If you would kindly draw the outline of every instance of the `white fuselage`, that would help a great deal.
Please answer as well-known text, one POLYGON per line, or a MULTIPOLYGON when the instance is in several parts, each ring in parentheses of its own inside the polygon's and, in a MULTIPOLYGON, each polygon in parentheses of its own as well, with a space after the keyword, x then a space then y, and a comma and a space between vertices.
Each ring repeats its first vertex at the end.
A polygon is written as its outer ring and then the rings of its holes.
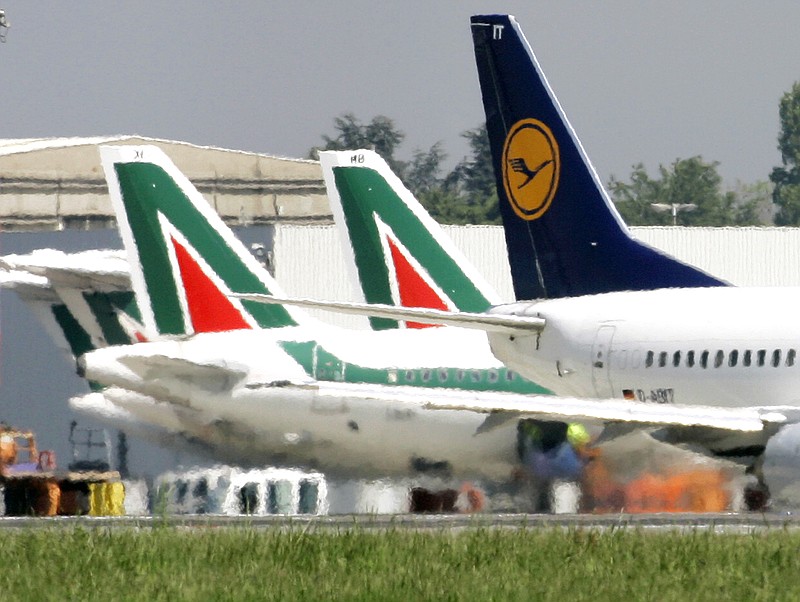
MULTIPOLYGON (((344 362, 402 374, 404 370, 426 366, 457 366, 468 370, 502 365, 491 353, 482 332, 447 328, 412 331, 355 332, 296 328, 199 334, 189 338, 100 349, 84 356, 87 378, 153 398, 164 404, 194 410, 209 428, 186 423, 186 433, 232 451, 237 447, 249 462, 300 465, 351 476, 378 477, 391 475, 442 474, 465 478, 507 479, 517 461, 515 419, 481 430, 489 414, 458 410, 434 410, 426 408, 426 388, 316 380, 276 344, 280 341, 314 341, 344 362)), ((111 401, 139 416, 143 408, 126 403, 124 393, 111 393, 111 401)), ((452 391, 454 396, 470 396, 469 392, 452 391)))
POLYGON ((492 350, 506 365, 560 395, 603 398, 629 398, 660 403, 693 404, 733 407, 756 406, 800 406, 800 319, 800 288, 745 288, 722 287, 613 293, 537 302, 521 302, 492 308, 492 313, 538 316, 547 321, 540 335, 512 336, 494 333, 489 336, 492 350))

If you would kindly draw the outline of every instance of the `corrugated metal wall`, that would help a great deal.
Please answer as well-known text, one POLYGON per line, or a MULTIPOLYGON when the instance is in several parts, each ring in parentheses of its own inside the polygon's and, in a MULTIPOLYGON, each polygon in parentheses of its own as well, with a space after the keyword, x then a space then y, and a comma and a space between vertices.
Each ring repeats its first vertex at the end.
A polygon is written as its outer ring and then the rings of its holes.
MULTIPOLYGON (((638 227, 631 229, 634 236, 670 254, 739 286, 800 286, 800 228, 698 228, 676 227, 638 227)), ((334 300, 350 300, 356 298, 346 273, 342 245, 335 226, 308 226, 278 225, 276 229, 275 250, 276 277, 289 294, 334 300)), ((513 300, 513 290, 511 285, 502 228, 498 226, 445 226, 446 230, 466 256, 498 291, 503 299, 513 300)), ((325 311, 315 314, 324 320, 355 327, 364 324, 358 318, 333 317, 325 311)))
POLYGON ((800 228, 764 228, 754 227, 730 228, 647 227, 631 228, 636 237, 712 274, 740 286, 800 286, 800 228))

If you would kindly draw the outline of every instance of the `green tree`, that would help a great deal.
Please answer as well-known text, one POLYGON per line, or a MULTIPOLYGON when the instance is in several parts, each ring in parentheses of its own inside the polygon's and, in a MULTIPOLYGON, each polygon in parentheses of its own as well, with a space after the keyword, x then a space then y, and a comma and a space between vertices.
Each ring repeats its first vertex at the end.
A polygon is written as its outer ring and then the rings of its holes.
POLYGON ((427 150, 415 150, 411 161, 403 161, 396 158, 395 152, 405 137, 392 120, 384 116, 376 116, 367 124, 363 123, 351 113, 346 113, 334 119, 334 135, 322 135, 323 145, 310 149, 308 157, 316 159, 320 150, 351 150, 361 148, 373 149, 384 158, 392 169, 437 221, 452 224, 468 224, 500 223, 498 203, 488 137, 485 124, 461 134, 469 141, 470 153, 450 172, 443 176, 443 164, 447 157, 439 141, 427 150))
POLYGON ((779 207, 774 221, 779 225, 800 225, 800 81, 794 83, 791 89, 782 96, 779 107, 779 113, 781 128, 778 140, 778 147, 781 153, 782 167, 775 167, 770 175, 770 179, 774 185, 773 201, 779 207))
POLYGON ((474 200, 488 198, 496 194, 496 181, 494 173, 488 135, 485 124, 462 133, 462 137, 467 139, 470 149, 470 155, 462 160, 454 169, 451 176, 457 178, 460 188, 466 196, 474 200))
POLYGON ((417 196, 443 187, 442 170, 442 164, 447 155, 443 150, 441 142, 437 142, 427 151, 415 150, 411 161, 405 165, 405 172, 404 184, 417 196))
POLYGON ((500 224, 500 218, 495 176, 491 157, 490 144, 485 124, 462 133, 462 137, 467 139, 470 149, 470 154, 457 164, 444 181, 445 189, 455 196, 459 205, 450 209, 446 223, 471 224, 500 224))
POLYGON ((748 184, 739 182, 735 190, 737 199, 738 221, 739 225, 754 224, 774 224, 774 210, 773 193, 774 187, 770 181, 760 180, 754 183, 748 184))
POLYGON ((396 160, 394 155, 397 148, 405 138, 405 134, 396 127, 393 120, 381 115, 375 116, 368 124, 363 124, 351 113, 346 113, 334 119, 335 136, 322 135, 323 145, 311 149, 308 154, 309 158, 318 159, 318 151, 323 150, 353 150, 363 148, 372 149, 382 156, 396 173, 401 176, 404 167, 403 163, 396 160))
POLYGON ((612 177, 609 186, 611 196, 626 223, 630 225, 671 225, 673 221, 672 213, 669 209, 673 204, 694 205, 694 209, 680 212, 677 219, 677 224, 693 226, 723 226, 756 224, 760 222, 757 209, 759 198, 754 192, 765 188, 754 187, 745 195, 740 195, 733 191, 721 191, 722 180, 717 171, 718 162, 705 163, 700 155, 686 159, 678 159, 669 167, 659 166, 659 179, 651 178, 642 164, 634 166, 629 182, 623 182, 612 177), (655 205, 668 209, 664 212, 657 212, 655 205))

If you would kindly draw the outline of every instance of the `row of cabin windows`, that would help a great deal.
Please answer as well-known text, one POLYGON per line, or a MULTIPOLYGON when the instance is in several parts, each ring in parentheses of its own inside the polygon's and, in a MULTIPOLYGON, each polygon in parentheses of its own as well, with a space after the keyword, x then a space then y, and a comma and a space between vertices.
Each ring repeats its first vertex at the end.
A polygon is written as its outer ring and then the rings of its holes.
MULTIPOLYGON (((464 382, 468 376, 470 382, 477 383, 486 381, 490 383, 497 383, 500 379, 500 371, 495 369, 483 370, 472 370, 468 371, 459 369, 455 371, 455 380, 458 382, 464 382)), ((431 382, 436 374, 439 382, 452 382, 448 369, 435 370, 425 369, 421 371, 406 370, 404 376, 406 382, 414 382, 419 372, 421 382, 431 382)), ((516 379, 516 374, 511 370, 506 370, 504 376, 505 380, 510 382, 516 379)))
POLYGON ((707 350, 697 353, 693 350, 688 351, 684 354, 680 351, 676 351, 671 354, 665 351, 658 352, 648 351, 645 360, 645 367, 665 367, 669 365, 676 367, 683 365, 690 368, 697 366, 704 368, 712 367, 717 368, 724 366, 733 367, 739 366, 746 367, 756 366, 761 367, 767 366, 778 367, 782 365, 789 367, 795 365, 796 355, 796 349, 790 349, 784 353, 780 348, 770 351, 765 349, 753 350, 747 349, 740 353, 738 349, 726 352, 720 349, 713 353, 707 350))

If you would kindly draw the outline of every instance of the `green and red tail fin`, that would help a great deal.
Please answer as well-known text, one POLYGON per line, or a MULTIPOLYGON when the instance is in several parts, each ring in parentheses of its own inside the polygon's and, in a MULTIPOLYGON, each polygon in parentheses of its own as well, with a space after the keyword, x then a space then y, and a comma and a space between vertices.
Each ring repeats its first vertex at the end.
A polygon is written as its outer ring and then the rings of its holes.
POLYGON ((99 150, 120 232, 130 260, 132 285, 148 336, 193 334, 251 328, 272 328, 296 325, 298 312, 284 307, 258 304, 229 297, 230 293, 258 292, 268 294, 281 294, 274 279, 224 223, 216 212, 162 150, 154 146, 106 146, 99 150))
MULTIPOLYGON (((501 301, 497 294, 458 249, 441 227, 427 212, 378 154, 369 150, 320 152, 320 159, 332 213, 345 243, 345 254, 352 281, 360 284, 358 294, 366 302, 403 306, 479 312, 501 301)), ((371 318, 374 329, 396 328, 403 325, 393 320, 371 318)), ((422 327, 427 325, 408 322, 405 327, 422 327)))
MULTIPOLYGON (((132 291, 105 282, 106 272, 87 270, 84 258, 91 253, 94 260, 98 252, 67 254, 49 249, 42 249, 29 254, 0 257, 0 287, 13 289, 21 300, 29 307, 59 348, 69 353, 74 359, 96 349, 113 345, 125 345, 140 341, 143 328, 138 322, 138 312, 132 291)), ((103 387, 90 381, 90 386, 96 390, 103 387)))

